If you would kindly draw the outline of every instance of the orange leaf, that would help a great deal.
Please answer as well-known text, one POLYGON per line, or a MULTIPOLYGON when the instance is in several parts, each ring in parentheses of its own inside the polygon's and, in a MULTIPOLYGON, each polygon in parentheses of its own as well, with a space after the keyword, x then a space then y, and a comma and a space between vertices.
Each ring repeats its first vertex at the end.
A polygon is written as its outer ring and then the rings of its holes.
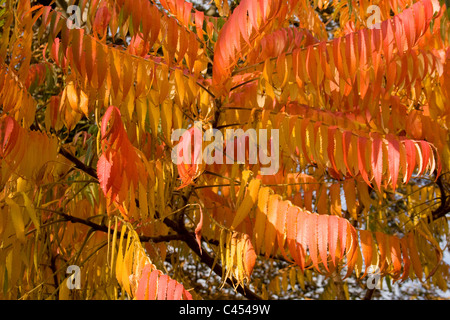
POLYGON ((362 252, 364 258, 365 266, 365 272, 363 276, 361 277, 364 277, 367 273, 368 268, 371 266, 372 262, 372 257, 373 253, 372 249, 373 247, 373 243, 372 232, 365 230, 359 230, 361 242, 361 246, 362 252))
POLYGON ((148 294, 149 278, 151 266, 152 265, 148 264, 143 268, 142 273, 142 275, 138 283, 137 289, 136 292, 136 299, 139 300, 148 300, 148 294))
POLYGON ((281 199, 280 195, 271 195, 269 198, 267 213, 267 218, 265 232, 265 254, 267 258, 272 254, 275 244, 276 234, 276 230, 275 228, 276 224, 278 204, 281 199))
POLYGON ((257 256, 256 254, 253 246, 248 235, 245 235, 244 254, 244 266, 247 277, 250 277, 252 273, 254 266, 256 262, 257 256))
POLYGON ((385 233, 376 231, 375 234, 378 246, 379 252, 380 250, 380 265, 379 267, 381 272, 384 272, 386 267, 387 267, 386 259, 387 251, 389 243, 389 239, 385 233))
POLYGON ((403 273, 401 279, 402 281, 406 280, 406 279, 409 275, 410 261, 408 251, 408 239, 406 236, 400 239, 400 244, 402 253, 403 261, 403 273))
POLYGON ((307 234, 306 229, 307 231, 307 222, 308 214, 302 211, 300 211, 298 216, 297 219, 297 239, 296 237, 297 245, 297 254, 299 259, 301 263, 300 266, 303 271, 305 269, 306 261, 306 251, 308 244, 306 236, 307 234))
POLYGON ((157 290, 159 277, 159 273, 157 270, 153 270, 150 274, 149 278, 148 293, 148 300, 156 300, 157 294, 157 290))
POLYGON ((336 266, 337 265, 336 260, 336 253, 339 235, 339 218, 336 216, 329 216, 328 227, 328 234, 329 232, 328 239, 330 256, 334 266, 336 266))
POLYGON ((311 260, 312 260, 313 266, 317 269, 315 270, 320 270, 318 264, 318 239, 317 237, 318 215, 314 214, 310 214, 307 216, 306 223, 306 238, 308 242, 308 248, 311 260))
POLYGON ((399 142, 393 137, 388 135, 388 158, 390 177, 392 180, 392 187, 395 192, 397 181, 399 173, 400 157, 399 142))
POLYGON ((366 147, 367 139, 364 137, 358 137, 357 143, 358 153, 358 167, 360 171, 361 175, 366 183, 369 185, 371 185, 370 181, 369 181, 367 172, 366 167, 367 164, 365 154, 366 156, 366 147))
POLYGON ((389 240, 390 244, 391 252, 391 260, 393 264, 393 277, 395 280, 399 277, 401 270, 401 254, 400 243, 399 238, 395 236, 391 236, 389 240))
POLYGON ((406 178, 404 183, 408 183, 410 179, 415 168, 416 154, 416 149, 415 144, 412 140, 405 139, 403 142, 405 147, 406 153, 407 168, 405 168, 406 172, 405 178, 406 178))

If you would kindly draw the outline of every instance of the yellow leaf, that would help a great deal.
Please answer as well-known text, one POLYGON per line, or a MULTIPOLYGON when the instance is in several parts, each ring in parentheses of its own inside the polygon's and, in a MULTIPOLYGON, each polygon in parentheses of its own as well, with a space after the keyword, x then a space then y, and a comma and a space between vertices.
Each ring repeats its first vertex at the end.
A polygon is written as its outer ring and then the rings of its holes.
POLYGON ((31 219, 37 230, 38 234, 40 233, 40 224, 33 206, 30 199, 29 198, 24 192, 21 192, 22 195, 24 200, 24 204, 31 219))
POLYGON ((272 252, 273 248, 275 244, 276 232, 275 226, 276 226, 277 211, 278 203, 282 200, 280 195, 274 194, 269 197, 268 207, 267 212, 267 218, 265 236, 265 248, 266 252, 265 253, 266 257, 269 257, 272 252))
POLYGON ((255 239, 255 249, 257 253, 259 253, 263 242, 265 230, 267 213, 267 206, 269 198, 270 192, 270 187, 264 187, 260 189, 258 196, 258 201, 256 211, 256 218, 254 231, 255 239))
POLYGON ((297 280, 300 285, 301 288, 304 292, 305 290, 305 280, 304 275, 302 270, 297 270, 297 280))
POLYGON ((287 292, 288 288, 288 272, 284 271, 283 273, 282 271, 282 277, 281 286, 284 292, 287 292))
POLYGON ((60 284, 59 291, 59 300, 70 300, 70 296, 71 290, 68 288, 67 283, 68 277, 63 280, 64 281, 60 284))
POLYGON ((84 91, 80 90, 79 101, 79 107, 86 117, 89 117, 88 101, 88 97, 84 91))
MULTIPOLYGON (((219 241, 219 245, 221 257, 222 265, 223 265, 222 272, 222 277, 223 281, 225 279, 226 263, 226 250, 224 249, 227 245, 227 234, 224 228, 220 230, 219 241)), ((222 287, 225 283, 225 280, 222 285, 222 287)))
POLYGON ((232 269, 232 257, 233 253, 232 248, 232 241, 233 237, 231 232, 227 232, 229 233, 226 233, 225 250, 225 260, 221 261, 223 262, 226 270, 225 277, 223 280, 224 282, 228 278, 230 273, 232 269))
MULTIPOLYGON (((125 233, 127 228, 125 224, 121 227, 121 232, 119 244, 119 249, 117 255, 117 260, 114 262, 116 263, 115 268, 116 276, 117 280, 120 285, 123 285, 123 281, 122 277, 123 273, 123 241, 125 233)), ((115 250, 115 248, 112 249, 115 250)))
POLYGON ((132 87, 128 92, 127 96, 125 96, 125 100, 123 102, 127 112, 126 114, 129 119, 132 119, 133 117, 133 113, 135 109, 135 102, 134 90, 132 87))
POLYGON ((244 251, 245 239, 241 238, 240 236, 238 240, 237 238, 236 258, 237 262, 237 277, 238 283, 243 284, 246 273, 244 263, 243 264, 245 252, 244 251))
POLYGON ((149 119, 152 137, 156 139, 158 132, 158 126, 160 118, 160 110, 159 105, 155 105, 151 100, 148 101, 149 115, 150 115, 149 119))
POLYGON ((25 228, 22 213, 20 208, 18 204, 8 197, 7 198, 6 196, 5 201, 8 205, 10 208, 10 213, 14 229, 18 240, 22 242, 23 244, 25 241, 25 228))
POLYGON ((178 96, 179 100, 181 106, 183 106, 186 90, 184 80, 183 70, 177 69, 175 71, 176 95, 178 96))
POLYGON ((117 218, 115 218, 115 222, 113 234, 111 248, 111 270, 114 270, 115 264, 115 256, 117 237, 117 233, 118 227, 117 218))
POLYGON ((289 270, 289 279, 291 287, 291 288, 295 288, 295 285, 297 281, 296 270, 294 267, 291 267, 289 270))
POLYGON ((172 125, 172 114, 173 104, 171 100, 165 100, 162 104, 161 116, 161 120, 162 130, 167 142, 170 147, 172 147, 171 139, 172 125))
POLYGON ((140 181, 139 183, 139 187, 138 191, 139 199, 139 207, 141 219, 144 219, 144 221, 147 221, 148 217, 148 203, 147 198, 148 200, 147 193, 147 189, 140 181))
POLYGON ((131 273, 132 269, 134 245, 131 241, 131 235, 128 235, 126 244, 125 248, 125 252, 123 260, 122 269, 122 285, 125 291, 131 296, 131 292, 130 279, 129 277, 131 273))
POLYGON ((183 127, 183 113, 181 109, 178 105, 174 105, 173 108, 173 112, 172 114, 173 118, 172 120, 173 124, 173 128, 174 130, 179 129, 183 127))
POLYGON ((237 211, 231 227, 234 229, 246 218, 250 211, 256 203, 259 189, 260 187, 261 180, 257 179, 253 179, 249 184, 247 191, 247 193, 237 211))
POLYGON ((140 128, 141 132, 143 132, 145 131, 145 127, 147 112, 147 100, 144 98, 137 98, 135 102, 136 106, 136 110, 138 118, 138 124, 140 128))
POLYGON ((252 173, 250 170, 246 170, 242 172, 241 177, 241 182, 236 203, 239 206, 245 193, 245 187, 252 173))

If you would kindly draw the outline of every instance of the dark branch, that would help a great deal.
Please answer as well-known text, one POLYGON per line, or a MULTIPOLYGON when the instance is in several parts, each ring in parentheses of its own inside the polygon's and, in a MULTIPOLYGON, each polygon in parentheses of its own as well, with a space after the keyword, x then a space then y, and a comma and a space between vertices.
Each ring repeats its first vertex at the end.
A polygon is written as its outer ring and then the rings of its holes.
POLYGON ((75 166, 75 168, 79 169, 98 181, 98 177, 95 169, 86 165, 73 155, 62 147, 60 147, 59 153, 72 162, 75 166))
MULTIPOLYGON (((152 237, 143 235, 139 236, 141 242, 148 242, 150 241, 155 243, 176 240, 184 241, 200 258, 202 262, 212 269, 218 275, 222 275, 222 267, 216 263, 214 266, 214 258, 212 257, 203 249, 201 253, 195 238, 195 234, 189 231, 183 227, 168 218, 164 219, 164 223, 173 229, 178 234, 163 235, 152 237)), ((107 228, 107 226, 98 224, 88 220, 66 214, 60 211, 52 211, 67 220, 73 223, 79 223, 91 227, 93 230, 108 233, 108 231, 113 234, 113 230, 107 228)), ((262 300, 262 298, 253 292, 247 287, 238 286, 237 291, 247 298, 253 300, 262 300)), ((227 283, 233 286, 233 282, 231 279, 227 279, 227 283)), ((120 238, 120 230, 116 233, 120 238)))
POLYGON ((374 289, 367 289, 367 290, 363 299, 364 300, 371 300, 374 292, 376 290, 374 289))
MULTIPOLYGON (((91 227, 93 230, 107 233, 109 232, 112 234, 114 230, 110 229, 105 225, 98 224, 88 220, 69 215, 60 211, 51 211, 62 217, 67 221, 74 223, 79 223, 91 227)), ((139 236, 140 242, 150 242, 150 241, 155 243, 168 241, 175 240, 184 240, 185 235, 173 234, 163 235, 152 237, 147 236, 143 235, 139 236)), ((117 231, 118 237, 120 237, 120 231, 117 231)), ((126 234, 124 237, 126 238, 126 234)))
POLYGON ((441 194, 440 197, 441 201, 440 205, 436 210, 432 212, 432 216, 433 220, 436 220, 440 218, 445 216, 446 214, 450 212, 450 203, 447 198, 448 197, 444 183, 443 179, 443 175, 440 175, 437 179, 436 183, 438 186, 441 194))

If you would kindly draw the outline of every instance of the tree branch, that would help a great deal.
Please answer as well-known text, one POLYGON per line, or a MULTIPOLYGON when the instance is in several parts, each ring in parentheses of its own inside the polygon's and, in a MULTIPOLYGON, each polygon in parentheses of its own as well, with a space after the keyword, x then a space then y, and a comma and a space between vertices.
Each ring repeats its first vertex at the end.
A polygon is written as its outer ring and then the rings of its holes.
POLYGON ((86 165, 73 155, 62 147, 60 147, 59 153, 62 155, 74 164, 76 168, 82 171, 98 181, 98 177, 95 169, 86 165))
MULTIPOLYGON (((218 263, 214 264, 214 258, 210 255, 203 249, 201 253, 197 242, 194 234, 188 231, 183 226, 181 230, 179 225, 173 221, 165 217, 164 223, 175 231, 181 234, 185 235, 184 240, 191 250, 199 257, 201 262, 205 264, 214 271, 217 275, 222 276, 222 268, 218 263)), ((262 300, 262 298, 246 286, 238 286, 236 290, 249 300, 262 300)), ((233 287, 233 280, 229 278, 225 281, 233 287)))
POLYGON ((367 290, 363 299, 364 300, 371 300, 374 292, 376 290, 374 289, 367 289, 367 290))
MULTIPOLYGON (((36 209, 52 212, 57 214, 65 219, 65 221, 69 221, 73 223, 77 223, 85 225, 90 227, 94 230, 112 234, 114 230, 108 229, 108 227, 104 225, 98 224, 91 221, 87 220, 77 217, 69 215, 61 211, 52 210, 41 208, 36 209)), ((162 235, 153 237, 142 235, 138 236, 141 242, 155 242, 153 243, 164 242, 174 240, 184 240, 185 235, 175 234, 170 234, 168 235, 162 235)), ((120 237, 121 232, 117 230, 118 237, 120 237)), ((126 235, 123 236, 126 238, 126 235)))
MULTIPOLYGON (((441 198, 441 203, 439 207, 434 211, 432 213, 432 219, 435 220, 445 216, 446 214, 450 212, 450 203, 447 198, 448 197, 445 186, 444 187, 443 175, 440 175, 437 179, 436 184, 438 185, 441 195, 440 200, 441 198)), ((430 222, 432 221, 427 221, 430 222)))

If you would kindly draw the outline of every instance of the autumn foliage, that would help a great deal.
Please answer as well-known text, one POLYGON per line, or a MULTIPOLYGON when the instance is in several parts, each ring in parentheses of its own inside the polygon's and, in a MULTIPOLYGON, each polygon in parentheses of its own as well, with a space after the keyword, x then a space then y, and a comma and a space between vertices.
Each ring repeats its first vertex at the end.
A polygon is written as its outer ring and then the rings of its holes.
MULTIPOLYGON (((199 4, 176 0, 77 0, 78 20, 66 8, 42 5, 29 0, 0 1, 0 299, 208 299, 222 296, 216 292, 239 293, 251 300, 286 295, 304 298, 319 276, 328 284, 318 298, 328 299, 357 297, 359 289, 367 290, 366 280, 374 271, 389 284, 417 283, 428 290, 448 290, 450 271, 444 254, 449 235, 446 213, 450 211, 450 22, 450 10, 439 0, 344 1, 214 0, 217 14, 208 16, 199 4), (175 153, 183 162, 173 163, 172 149, 194 143, 194 134, 201 135, 211 129, 267 130, 279 140, 257 141, 258 146, 277 147, 279 168, 273 175, 261 174, 267 163, 251 163, 247 152, 245 162, 197 163, 214 138, 189 154, 175 153), (81 267, 81 289, 70 290, 67 284, 69 264, 81 267), (190 265, 203 265, 201 277, 215 289, 200 289, 190 265), (175 141, 172 134, 178 129, 186 129, 186 135, 175 141), (379 20, 376 27, 368 23, 376 16, 379 20), (375 16, 367 9, 375 4, 375 16)), ((228 139, 220 152, 222 160, 234 146, 228 139)))

